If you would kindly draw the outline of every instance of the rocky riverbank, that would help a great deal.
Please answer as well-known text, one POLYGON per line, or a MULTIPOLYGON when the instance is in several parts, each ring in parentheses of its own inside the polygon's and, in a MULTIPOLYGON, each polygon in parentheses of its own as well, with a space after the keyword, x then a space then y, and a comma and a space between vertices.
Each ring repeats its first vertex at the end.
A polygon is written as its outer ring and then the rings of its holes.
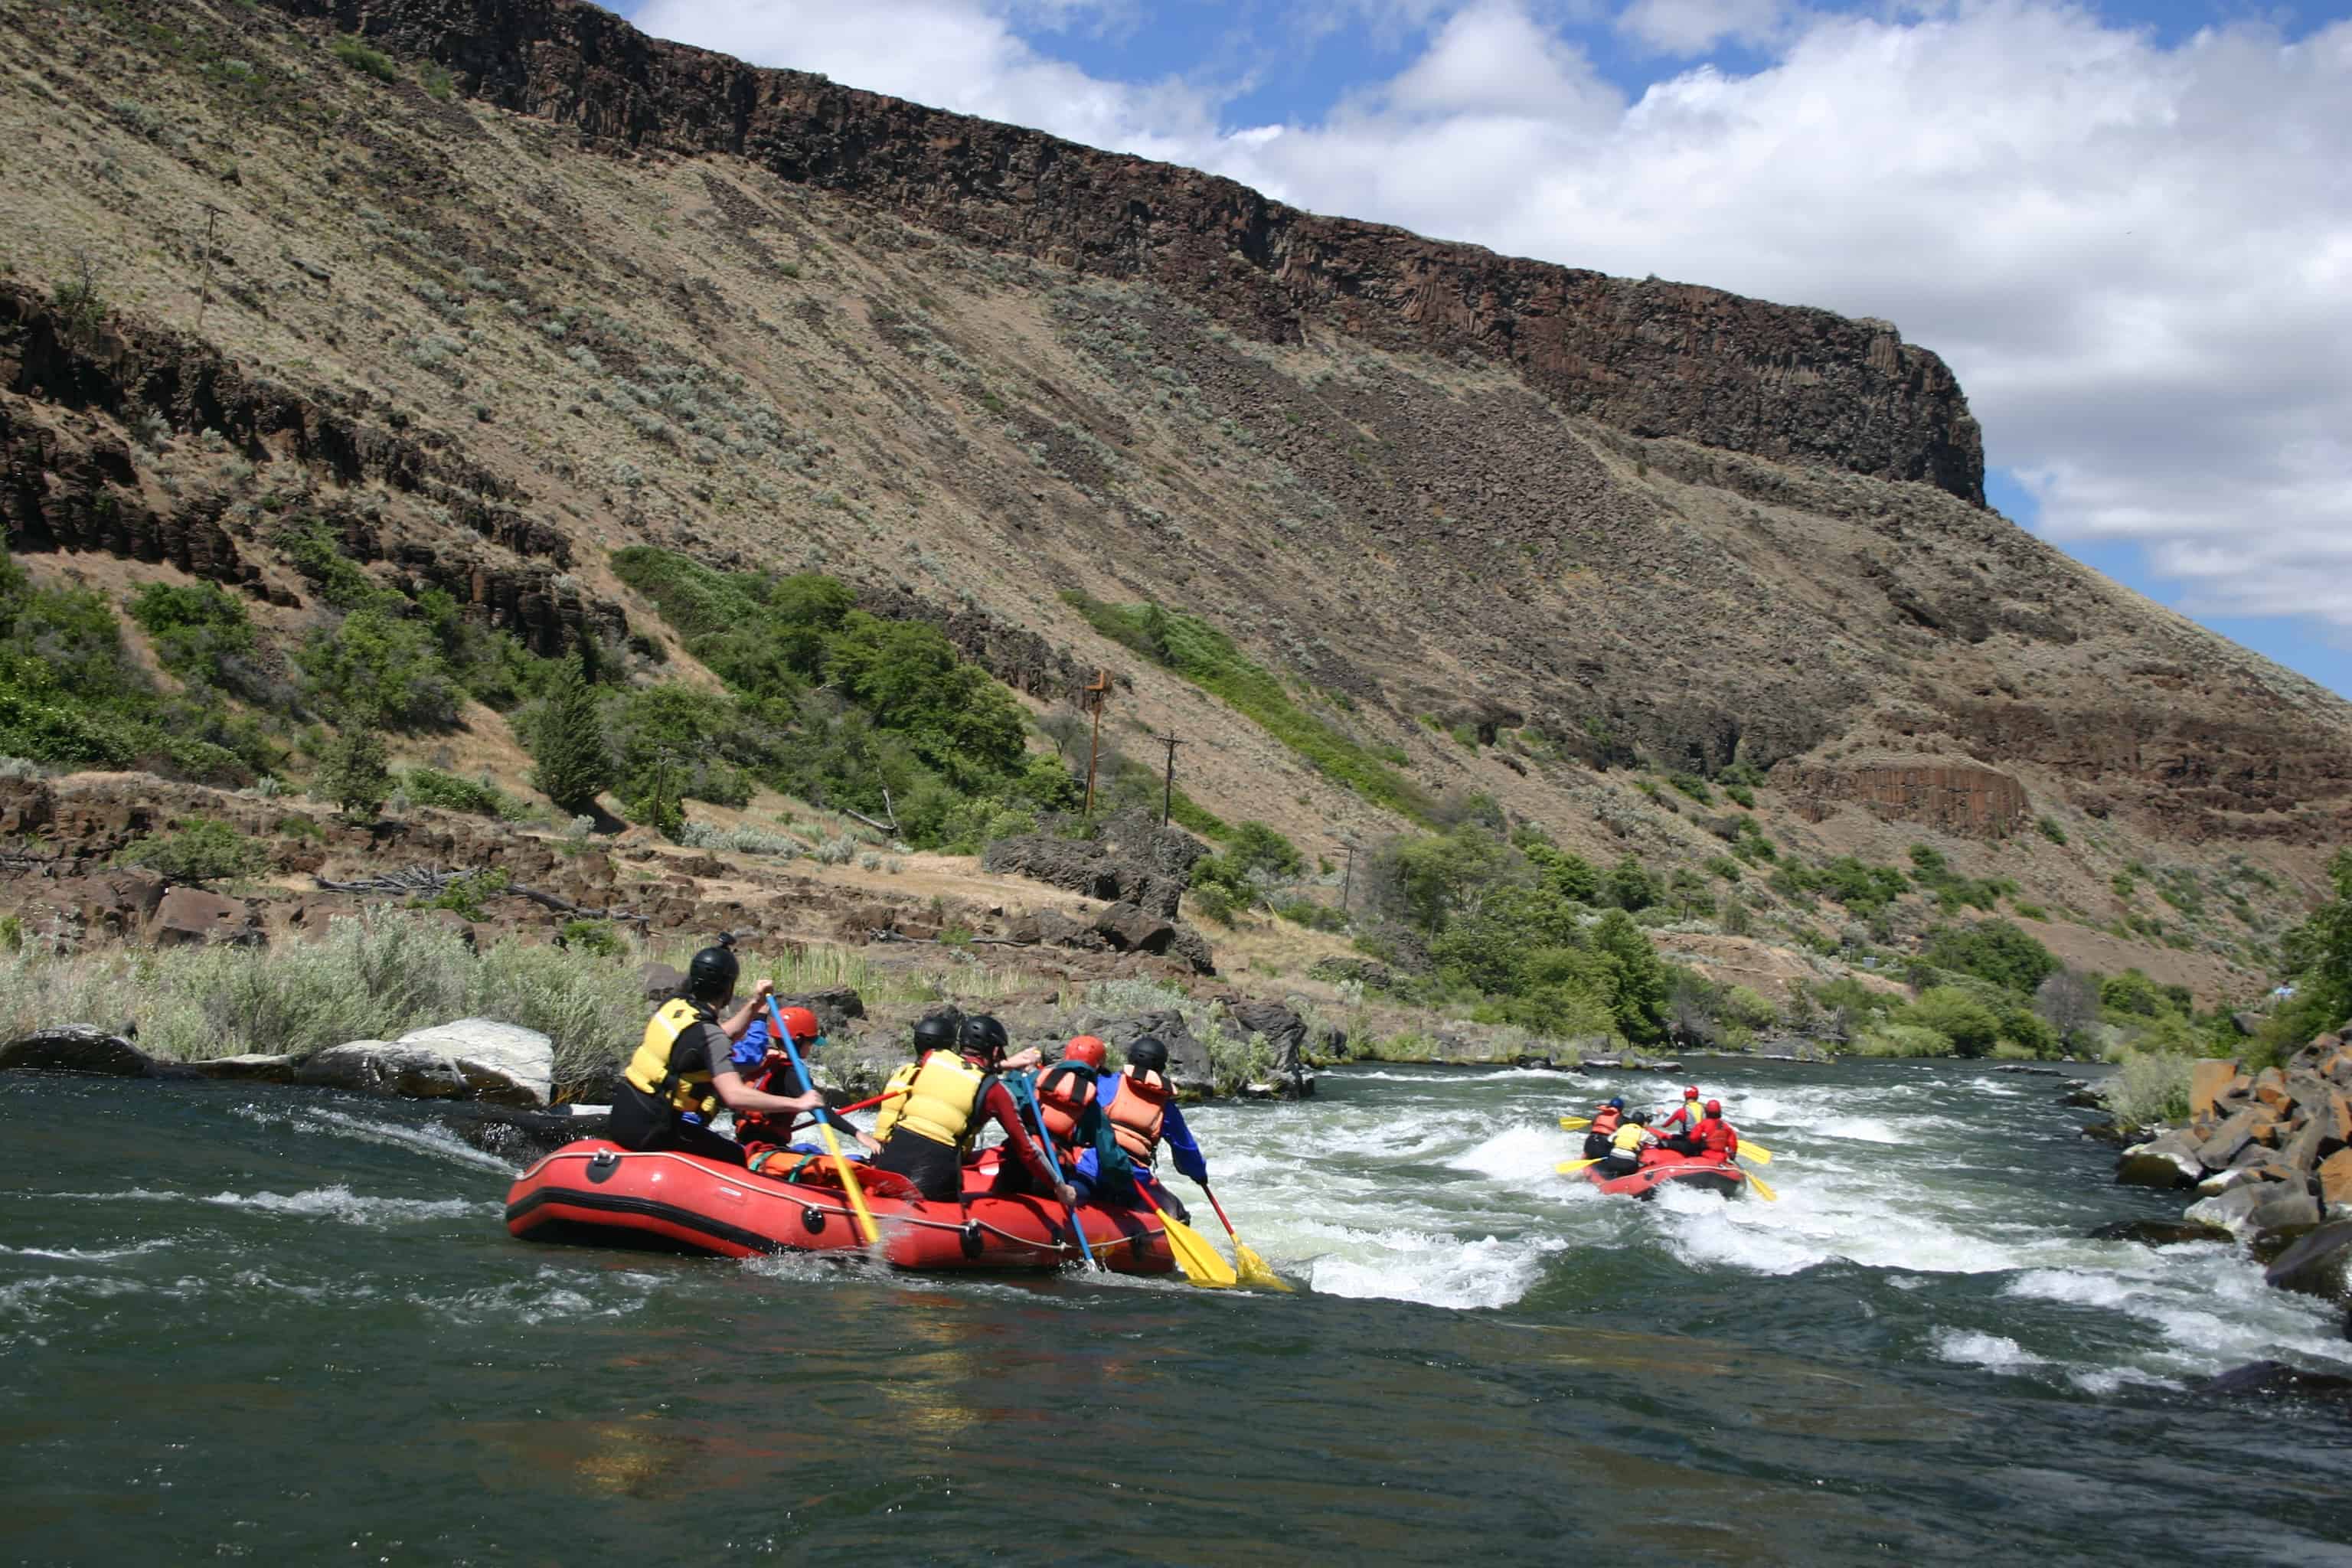
POLYGON ((2189 1121, 2124 1150, 2116 1177, 2120 1184, 2199 1193, 2182 1217, 2200 1235, 2244 1240, 2267 1262, 2268 1282, 2352 1307, 2352 1021, 2339 1031, 2319 1035, 2284 1064, 2249 1072, 2240 1062, 2213 1059, 2192 1064, 2189 1121))

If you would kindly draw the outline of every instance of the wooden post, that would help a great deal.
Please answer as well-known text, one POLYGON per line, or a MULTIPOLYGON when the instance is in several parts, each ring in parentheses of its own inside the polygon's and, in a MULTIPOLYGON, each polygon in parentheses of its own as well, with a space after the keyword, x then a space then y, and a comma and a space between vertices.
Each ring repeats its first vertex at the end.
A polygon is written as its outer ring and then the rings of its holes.
POLYGON ((216 220, 223 209, 205 202, 203 205, 207 220, 205 240, 199 310, 196 324, 197 335, 202 335, 209 301, 209 282, 212 267, 216 220))
POLYGON ((1085 808, 1085 815, 1090 818, 1094 809, 1099 750, 1099 737, 1103 701, 1109 689, 1109 671, 1098 668, 1094 682, 1084 689, 1093 718, 1085 808))
POLYGON ((1166 735, 1154 738, 1168 748, 1163 798, 1162 827, 1166 827, 1170 822, 1172 811, 1173 765, 1176 747, 1182 742, 1171 732, 1166 735))
POLYGON ((1343 846, 1347 858, 1343 879, 1342 912, 1347 913, 1352 912, 1350 908, 1353 864, 1357 849, 1356 842, 1352 840, 1343 841, 1343 846))

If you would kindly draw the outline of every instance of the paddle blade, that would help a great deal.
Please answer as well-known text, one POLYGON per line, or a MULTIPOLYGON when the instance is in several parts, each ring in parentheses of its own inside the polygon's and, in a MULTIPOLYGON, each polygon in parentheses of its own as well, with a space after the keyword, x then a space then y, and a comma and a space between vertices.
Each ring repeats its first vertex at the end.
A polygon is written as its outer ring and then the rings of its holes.
POLYGON ((1236 1271, 1241 1284, 1294 1293, 1295 1288, 1278 1276, 1267 1263, 1252 1248, 1236 1241, 1234 1247, 1236 1271))
POLYGON ((1770 1151, 1742 1138, 1739 1143, 1738 1154, 1742 1157, 1748 1158, 1759 1164, 1769 1164, 1773 1157, 1770 1151))
POLYGON ((1750 1171, 1747 1175, 1747 1184, 1767 1201, 1777 1201, 1777 1194, 1759 1176, 1750 1171))
POLYGON ((1557 1173, 1563 1175, 1573 1174, 1600 1163, 1597 1158, 1559 1163, 1555 1168, 1557 1173))
POLYGON ((1563 1116, 1559 1120, 1559 1124, 1562 1130, 1573 1131, 1588 1128, 1591 1124, 1591 1120, 1586 1118, 1563 1116))
POLYGON ((1204 1238, 1191 1227, 1160 1210, 1160 1218, 1179 1267, 1192 1284, 1205 1288, 1230 1288, 1240 1282, 1236 1273, 1204 1238))

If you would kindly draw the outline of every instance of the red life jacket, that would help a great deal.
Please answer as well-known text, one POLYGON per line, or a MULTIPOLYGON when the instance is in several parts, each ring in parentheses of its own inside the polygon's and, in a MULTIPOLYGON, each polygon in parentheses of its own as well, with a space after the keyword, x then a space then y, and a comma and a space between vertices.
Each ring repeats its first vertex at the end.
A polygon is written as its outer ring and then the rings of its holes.
POLYGON ((1131 1068, 1121 1077, 1117 1094, 1105 1105, 1105 1114, 1119 1144, 1132 1161, 1149 1169, 1153 1161, 1160 1140, 1166 1106, 1174 1096, 1165 1079, 1157 1073, 1139 1077, 1131 1068))
POLYGON ((1096 1099, 1096 1074, 1083 1064, 1061 1063, 1048 1069, 1038 1079, 1035 1096, 1045 1131, 1060 1146, 1075 1145, 1078 1122, 1086 1110, 1096 1099))
POLYGON ((1719 1153, 1726 1161, 1735 1155, 1738 1148, 1738 1137, 1735 1130, 1719 1116, 1707 1116, 1699 1121, 1696 1131, 1698 1141, 1708 1153, 1719 1153))

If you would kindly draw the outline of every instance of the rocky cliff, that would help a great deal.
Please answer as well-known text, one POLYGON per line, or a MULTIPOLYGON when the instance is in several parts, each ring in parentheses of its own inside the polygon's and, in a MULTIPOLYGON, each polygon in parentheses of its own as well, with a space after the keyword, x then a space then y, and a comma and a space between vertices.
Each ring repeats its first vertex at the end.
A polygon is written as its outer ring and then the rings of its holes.
POLYGON ((1929 482, 1975 503, 1983 501, 1981 436, 1956 379, 1935 353, 1904 342, 1892 325, 1763 302, 1687 284, 1629 280, 1430 240, 1398 229, 1300 212, 1228 180, 847 88, 803 71, 760 68, 709 52, 652 39, 584 0, 271 0, 293 15, 316 17, 450 68, 459 87, 503 108, 577 128, 585 145, 630 153, 726 153, 755 161, 785 180, 877 204, 944 234, 1066 268, 1161 284, 1255 338, 1295 342, 1311 322, 1386 348, 1474 353, 1509 366, 1563 407, 1642 437, 1675 437, 1777 458, 1823 463, 1879 478, 1929 482))

